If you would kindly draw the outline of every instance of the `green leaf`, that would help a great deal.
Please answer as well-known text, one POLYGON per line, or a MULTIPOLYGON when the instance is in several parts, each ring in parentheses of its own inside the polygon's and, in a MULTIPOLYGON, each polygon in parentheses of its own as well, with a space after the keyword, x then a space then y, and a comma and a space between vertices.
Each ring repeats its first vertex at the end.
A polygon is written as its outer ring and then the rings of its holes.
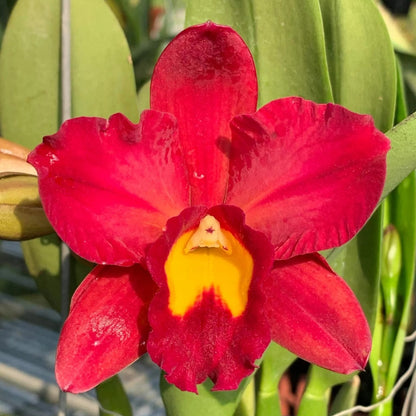
POLYGON ((203 23, 210 20, 216 23, 230 26, 240 34, 253 52, 255 42, 251 0, 230 0, 226 1, 220 0, 187 0, 186 5, 186 14, 185 25, 186 27, 197 24, 203 23))
POLYGON ((415 150, 416 142, 416 113, 414 113, 386 133, 391 142, 391 149, 387 156, 387 175, 382 197, 385 197, 416 168, 416 154, 415 150))
POLYGON ((118 21, 107 5, 101 0, 71 0, 71 49, 72 93, 72 116, 97 116, 106 118, 117 112, 121 112, 134 122, 138 122, 138 112, 136 104, 136 95, 132 62, 128 45, 118 21))
POLYGON ((181 391, 173 385, 168 383, 162 374, 160 386, 162 398, 166 408, 166 412, 167 416, 182 416, 187 415, 210 416, 214 415, 219 416, 232 416, 237 408, 240 399, 252 376, 243 380, 237 390, 227 391, 210 391, 214 384, 209 380, 198 386, 198 395, 188 392, 181 391))
POLYGON ((318 0, 305 1, 301 0, 253 0, 253 20, 255 44, 252 50, 255 59, 259 81, 259 106, 263 105, 274 99, 287 96, 299 96, 319 102, 333 101, 326 58, 324 38, 323 24, 318 0))
POLYGON ((111 416, 115 413, 121 416, 132 416, 133 414, 130 403, 119 377, 116 375, 106 380, 96 387, 97 398, 100 404, 100 416, 111 416))
POLYGON ((150 81, 147 81, 139 90, 137 96, 137 102, 139 114, 143 111, 150 108, 150 81))
MULTIPOLYGON (((0 121, 3 137, 32 149, 40 143, 43 135, 53 133, 59 128, 59 66, 60 32, 59 2, 52 0, 19 0, 13 10, 4 36, 0 58, 0 121)), ((54 234, 40 239, 21 243, 29 271, 41 285, 40 288, 55 308, 60 311, 59 254, 59 240, 54 234)))
POLYGON ((43 135, 54 133, 59 125, 59 66, 60 32, 59 2, 52 0, 19 0, 13 10, 4 36, 0 58, 0 121, 3 136, 9 140, 23 145, 29 148, 33 148, 40 143, 43 135))
POLYGON ((355 112, 372 115, 378 128, 383 131, 390 129, 393 122, 396 93, 396 74, 394 53, 386 27, 373 0, 320 0, 324 24, 327 55, 333 93, 335 102, 344 106, 355 112))
MULTIPOLYGON (((4 37, 0 58, 0 120, 3 136, 9 140, 33 148, 40 143, 43 136, 58 131, 60 120, 60 14, 59 2, 55 0, 19 0, 12 12, 4 37)), ((114 112, 122 112, 134 121, 138 119, 133 71, 128 46, 118 22, 106 4, 100 0, 71 0, 72 44, 72 116, 85 115, 107 117, 114 112)), ((39 287, 54 307, 59 311, 60 287, 60 240, 55 236, 49 236, 38 240, 24 242, 22 246, 29 271, 36 280, 39 287)), ((85 273, 91 266, 79 265, 77 261, 73 273, 85 273)))
POLYGON ((323 26, 318 0, 307 1, 301 0, 293 0, 289 2, 281 0, 234 0, 225 2, 221 0, 213 0, 208 2, 203 0, 187 0, 186 26, 210 20, 233 27, 243 38, 248 45, 255 60, 259 83, 259 106, 278 98, 297 95, 320 102, 331 101, 332 97, 328 71, 326 63, 323 26))
POLYGON ((377 303, 379 283, 380 269, 381 265, 380 261, 382 234, 382 226, 383 220, 382 209, 379 208, 373 215, 362 230, 349 242, 329 255, 327 259, 334 271, 345 279, 348 284, 354 292, 360 302, 369 323, 371 329, 374 327, 377 311, 377 303))
MULTIPOLYGON (((19 0, 13 11, 4 37, 0 60, 0 119, 3 136, 9 140, 33 148, 41 142, 42 136, 56 132, 59 126, 60 116, 60 55, 60 14, 59 3, 55 0, 19 0)), ((116 112, 122 112, 134 121, 138 119, 133 71, 129 49, 120 26, 108 7, 102 0, 71 0, 72 46, 72 116, 94 116, 107 117, 116 112)))
MULTIPOLYGON (((345 279, 357 297, 369 322, 370 328, 374 327, 376 318, 380 272, 380 260, 382 233, 383 215, 381 207, 373 215, 362 230, 349 242, 335 251, 330 253, 327 259, 334 271, 345 279)), ((307 388, 301 402, 298 416, 306 416, 310 414, 319 415, 326 415, 329 403, 330 389, 334 386, 349 381, 354 375, 343 375, 312 365, 309 372, 307 388)))

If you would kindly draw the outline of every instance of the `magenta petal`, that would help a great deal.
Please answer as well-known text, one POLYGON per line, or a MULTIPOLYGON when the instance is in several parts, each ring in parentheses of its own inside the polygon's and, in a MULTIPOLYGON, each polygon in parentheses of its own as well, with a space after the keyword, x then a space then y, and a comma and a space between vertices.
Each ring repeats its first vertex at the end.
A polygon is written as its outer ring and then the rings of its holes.
POLYGON ((230 179, 226 203, 239 206, 245 211, 248 225, 265 233, 276 248, 276 259, 284 258, 334 247, 345 243, 362 227, 374 209, 380 197, 384 183, 386 166, 386 154, 389 148, 389 140, 374 127, 371 117, 355 114, 338 105, 320 105, 298 98, 286 98, 271 102, 252 115, 236 117, 232 122, 233 136, 230 166, 230 179))
POLYGON ((275 267, 269 277, 264 284, 264 292, 267 298, 265 306, 272 333, 272 339, 305 360, 334 371, 345 374, 365 368, 371 348, 371 336, 366 319, 356 297, 346 284, 339 276, 335 275, 321 256, 316 254, 295 257, 289 260, 275 262, 275 267))
POLYGON ((78 393, 89 390, 130 364, 146 351, 146 341, 150 329, 147 318, 148 305, 155 291, 156 287, 149 275, 141 266, 136 265, 126 268, 115 266, 98 266, 87 276, 74 295, 69 316, 64 324, 58 345, 56 363, 56 376, 58 384, 63 390, 78 393))
POLYGON ((44 142, 31 153, 28 160, 38 170, 40 193, 46 214, 59 235, 76 253, 92 262, 123 265, 128 265, 143 260, 145 246, 159 236, 167 220, 189 204, 189 186, 182 156, 177 138, 176 122, 171 115, 147 110, 142 114, 140 123, 136 125, 120 114, 113 115, 108 121, 100 118, 78 118, 67 121, 55 135, 44 138, 44 142))
POLYGON ((151 109, 168 112, 174 115, 178 121, 180 138, 188 166, 189 178, 192 188, 192 204, 211 206, 223 203, 224 193, 228 175, 228 140, 231 136, 229 121, 238 114, 255 112, 257 102, 257 80, 254 64, 249 50, 238 34, 229 27, 221 26, 209 22, 202 25, 190 27, 179 34, 167 47, 156 64, 151 85, 151 109))

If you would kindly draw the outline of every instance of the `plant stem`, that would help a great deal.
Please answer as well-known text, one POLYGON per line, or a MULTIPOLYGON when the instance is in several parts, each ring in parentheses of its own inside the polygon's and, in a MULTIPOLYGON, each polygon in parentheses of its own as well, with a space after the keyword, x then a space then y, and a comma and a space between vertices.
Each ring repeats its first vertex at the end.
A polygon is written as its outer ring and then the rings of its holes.
POLYGON ((281 416, 279 395, 278 394, 278 385, 281 377, 288 367, 296 358, 294 355, 273 342, 269 346, 264 355, 261 367, 259 373, 259 386, 257 394, 256 409, 256 416, 281 416))

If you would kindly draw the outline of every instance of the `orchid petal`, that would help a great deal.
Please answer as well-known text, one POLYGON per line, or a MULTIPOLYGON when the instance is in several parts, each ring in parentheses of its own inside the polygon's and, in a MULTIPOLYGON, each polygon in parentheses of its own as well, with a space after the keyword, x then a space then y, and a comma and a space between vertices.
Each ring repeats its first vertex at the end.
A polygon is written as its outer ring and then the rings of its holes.
MULTIPOLYGON (((242 379, 250 374, 255 367, 255 360, 260 358, 270 341, 269 329, 263 314, 263 296, 260 290, 260 282, 271 268, 273 256, 272 248, 263 234, 252 230, 245 226, 243 213, 238 208, 219 206, 208 210, 201 208, 193 208, 183 211, 179 216, 168 221, 165 234, 148 249, 148 262, 149 270, 160 288, 149 308, 149 321, 152 327, 148 343, 148 352, 151 357, 166 373, 166 379, 181 389, 196 392, 196 385, 202 382, 208 377, 215 383, 214 390, 225 390, 236 389, 242 379), (221 280, 232 279, 231 275, 218 276, 217 284, 202 288, 201 292, 196 294, 194 303, 184 312, 176 310, 171 305, 169 280, 166 264, 177 243, 187 230, 196 229, 200 220, 208 214, 214 216, 225 230, 232 231, 233 254, 229 256, 231 262, 236 249, 235 238, 245 247, 254 264, 246 303, 243 311, 237 311, 231 307, 227 297, 223 296, 221 280)), ((235 290, 234 297, 241 297, 243 284, 235 290)), ((202 280, 202 274, 193 276, 195 280, 202 280)), ((205 250, 222 250, 219 248, 209 248, 205 250)), ((212 261, 209 266, 216 266, 212 261)), ((224 281, 225 286, 230 282, 224 281)), ((195 282, 189 282, 190 286, 195 282)))
POLYGON ((120 114, 113 115, 108 121, 100 118, 78 118, 67 121, 55 135, 45 137, 44 142, 31 153, 28 160, 38 170, 40 192, 44 208, 49 220, 60 236, 76 253, 92 262, 122 265, 128 265, 142 261, 145 246, 159 236, 167 220, 189 204, 189 188, 181 154, 178 146, 176 123, 171 115, 149 110, 143 113, 139 124, 134 124, 120 114))
POLYGON ((179 34, 167 47, 156 64, 151 85, 151 109, 172 113, 178 121, 180 138, 187 164, 192 196, 192 205, 202 205, 211 206, 222 203, 228 176, 228 150, 227 141, 231 136, 229 121, 238 114, 255 112, 257 102, 257 80, 253 60, 247 47, 238 34, 229 27, 221 26, 209 22, 202 25, 190 27, 179 34))
POLYGON ((268 278, 264 282, 264 292, 267 299, 265 304, 266 314, 269 320, 273 340, 305 360, 336 372, 347 374, 365 367, 371 348, 371 334, 364 314, 354 294, 342 279, 333 272, 320 254, 315 254, 300 256, 288 260, 275 262, 275 266, 268 278))
POLYGON ((70 313, 63 327, 58 345, 56 363, 56 376, 59 386, 65 391, 76 393, 87 391, 130 364, 146 351, 146 341, 150 329, 147 319, 147 313, 148 305, 155 291, 156 287, 149 275, 141 266, 137 265, 125 268, 116 266, 97 266, 84 280, 77 290, 72 300, 70 313))
POLYGON ((352 238, 364 224, 374 209, 380 197, 384 182, 386 166, 386 154, 389 148, 389 140, 376 129, 370 116, 359 115, 333 104, 321 105, 294 97, 274 101, 263 107, 255 114, 236 117, 232 122, 233 137, 230 166, 230 179, 226 203, 239 206, 245 211, 248 225, 265 233, 270 239, 276 250, 276 260, 338 246, 352 238))

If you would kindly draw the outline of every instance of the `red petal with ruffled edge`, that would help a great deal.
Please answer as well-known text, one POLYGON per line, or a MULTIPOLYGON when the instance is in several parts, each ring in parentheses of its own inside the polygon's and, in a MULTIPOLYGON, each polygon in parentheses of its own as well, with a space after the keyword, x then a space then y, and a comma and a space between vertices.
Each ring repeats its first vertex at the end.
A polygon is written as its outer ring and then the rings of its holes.
POLYGON ((374 209, 380 197, 384 183, 386 167, 386 154, 389 148, 389 140, 376 129, 370 116, 359 115, 333 104, 321 105, 294 97, 274 101, 263 107, 255 114, 236 117, 232 122, 233 137, 231 154, 229 186, 226 203, 239 206, 245 211, 247 224, 265 233, 276 248, 276 259, 285 258, 338 246, 351 239, 364 224, 374 209))
POLYGON ((76 253, 92 262, 122 265, 128 265, 142 261, 145 246, 159 237, 167 220, 189 205, 189 187, 182 155, 179 148, 176 123, 171 115, 149 110, 143 113, 139 124, 134 124, 121 114, 112 115, 109 120, 98 118, 79 118, 66 121, 56 135, 44 137, 44 142, 31 153, 28 160, 38 170, 40 193, 46 214, 59 235, 76 253))
POLYGON ((187 163, 192 191, 192 205, 201 205, 212 206, 223 202, 225 188, 228 177, 228 140, 231 136, 229 122, 235 115, 255 112, 257 103, 257 80, 253 60, 247 47, 238 34, 229 27, 221 26, 209 22, 202 25, 190 27, 182 32, 168 45, 156 64, 151 85, 151 108, 173 114, 178 121, 180 137, 187 163))
POLYGON ((263 284, 263 290, 266 297, 265 307, 272 333, 272 339, 305 360, 334 371, 346 374, 365 367, 371 348, 371 335, 366 319, 356 297, 343 280, 333 272, 325 261, 318 253, 296 257, 289 260, 275 262, 275 267, 263 284))
MULTIPOLYGON (((260 358, 270 341, 269 329, 263 313, 264 298, 259 289, 261 281, 269 271, 272 264, 273 252, 272 248, 263 234, 252 230, 244 225, 244 216, 241 210, 235 207, 218 206, 207 210, 203 208, 193 208, 183 211, 179 216, 168 221, 166 233, 149 248, 148 257, 149 270, 160 289, 149 307, 149 321, 152 327, 148 342, 148 352, 151 357, 166 373, 166 379, 181 389, 196 392, 196 385, 210 377, 215 383, 214 390, 225 390, 237 388, 241 380, 255 369, 255 360, 260 358), (227 305, 225 298, 219 295, 216 287, 208 288, 195 298, 195 301, 181 317, 173 314, 169 304, 170 293, 167 281, 166 264, 169 255, 179 238, 187 231, 198 227, 199 221, 208 214, 214 216, 220 223, 222 228, 231 232, 251 255, 254 266, 245 309, 233 315, 227 305)), ((194 279, 201 279, 200 275, 195 275, 194 279)), ((188 279, 189 285, 193 284, 192 279, 188 279)), ((241 293, 234 293, 237 298, 241 293)), ((229 275, 222 278, 229 279, 229 275)))
POLYGON ((146 351, 146 341, 150 329, 147 318, 147 311, 149 303, 154 294, 156 287, 149 274, 140 266, 136 265, 126 268, 115 266, 97 266, 84 280, 75 293, 72 301, 70 313, 63 327, 58 345, 56 363, 56 376, 59 386, 65 391, 76 393, 87 391, 118 372, 125 367, 130 364, 146 351))

